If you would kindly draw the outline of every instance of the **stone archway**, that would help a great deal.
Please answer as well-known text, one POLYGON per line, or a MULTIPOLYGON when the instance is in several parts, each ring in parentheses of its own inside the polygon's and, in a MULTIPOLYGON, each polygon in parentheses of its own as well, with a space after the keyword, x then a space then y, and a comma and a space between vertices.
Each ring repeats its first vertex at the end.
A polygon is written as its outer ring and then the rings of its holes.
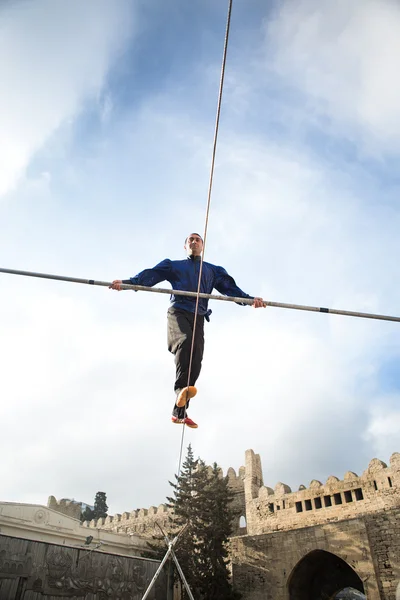
POLYGON ((315 550, 304 556, 294 568, 288 580, 289 600, 332 600, 340 590, 347 588, 353 588, 364 593, 364 587, 360 578, 354 570, 343 560, 332 553, 320 550, 315 550))

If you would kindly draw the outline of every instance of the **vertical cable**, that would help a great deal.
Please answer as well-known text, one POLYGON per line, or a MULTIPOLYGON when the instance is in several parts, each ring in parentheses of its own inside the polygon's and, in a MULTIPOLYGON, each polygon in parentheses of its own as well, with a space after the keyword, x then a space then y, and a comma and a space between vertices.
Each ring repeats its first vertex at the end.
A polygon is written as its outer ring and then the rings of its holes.
MULTIPOLYGON (((203 240, 203 251, 201 257, 198 282, 192 338, 190 356, 188 378, 187 387, 189 387, 193 358, 195 335, 196 329, 201 281, 206 243, 212 191, 215 166, 215 161, 220 119, 225 72, 231 17, 233 0, 229 0, 228 12, 225 35, 223 53, 217 108, 214 136, 211 165, 209 181, 203 240)), ((185 427, 185 423, 183 426, 180 450, 179 464, 178 469, 178 478, 180 474, 185 427)), ((186 407, 185 414, 186 416, 186 407)))

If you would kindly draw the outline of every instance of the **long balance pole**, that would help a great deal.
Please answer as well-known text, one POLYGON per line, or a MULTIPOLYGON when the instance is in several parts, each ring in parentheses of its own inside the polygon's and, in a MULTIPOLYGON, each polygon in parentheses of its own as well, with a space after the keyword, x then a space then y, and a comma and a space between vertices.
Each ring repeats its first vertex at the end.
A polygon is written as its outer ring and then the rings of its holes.
MULTIPOLYGON (((328 308, 303 305, 275 302, 264 300, 265 306, 314 312, 333 314, 354 317, 372 319, 396 322, 400 322, 400 317, 369 313, 328 308)), ((111 286, 111 282, 101 281, 56 275, 10 269, 0 268, 0 273, 19 275, 40 278, 76 283, 107 287, 111 286)), ((198 292, 193 292, 161 288, 154 288, 143 286, 122 284, 120 289, 166 294, 171 294, 192 297, 196 297, 198 292)), ((199 297, 213 300, 217 300, 252 305, 254 300, 248 298, 234 297, 200 293, 199 297)))

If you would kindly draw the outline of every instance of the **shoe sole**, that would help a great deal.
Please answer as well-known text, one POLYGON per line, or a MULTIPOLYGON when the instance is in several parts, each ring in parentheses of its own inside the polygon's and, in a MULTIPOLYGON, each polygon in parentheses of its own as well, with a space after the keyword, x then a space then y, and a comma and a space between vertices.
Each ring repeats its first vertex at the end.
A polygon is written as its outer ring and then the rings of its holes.
POLYGON ((189 400, 194 397, 197 393, 197 389, 193 386, 190 386, 183 389, 182 389, 177 398, 176 402, 176 406, 181 408, 185 406, 188 400, 189 400))
MULTIPOLYGON (((190 428, 198 428, 198 424, 190 425, 186 423, 185 425, 190 428)), ((180 421, 176 421, 172 420, 171 422, 174 424, 184 425, 184 423, 180 421)))

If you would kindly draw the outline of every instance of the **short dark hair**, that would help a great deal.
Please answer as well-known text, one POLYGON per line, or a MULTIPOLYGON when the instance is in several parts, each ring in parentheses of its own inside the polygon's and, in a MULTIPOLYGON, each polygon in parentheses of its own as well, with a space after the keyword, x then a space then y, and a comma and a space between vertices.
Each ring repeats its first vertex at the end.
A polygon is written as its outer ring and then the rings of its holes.
POLYGON ((191 236, 190 235, 197 235, 202 241, 204 244, 204 241, 202 237, 199 233, 193 232, 192 233, 188 236, 187 236, 185 240, 185 244, 187 243, 187 239, 191 236))

